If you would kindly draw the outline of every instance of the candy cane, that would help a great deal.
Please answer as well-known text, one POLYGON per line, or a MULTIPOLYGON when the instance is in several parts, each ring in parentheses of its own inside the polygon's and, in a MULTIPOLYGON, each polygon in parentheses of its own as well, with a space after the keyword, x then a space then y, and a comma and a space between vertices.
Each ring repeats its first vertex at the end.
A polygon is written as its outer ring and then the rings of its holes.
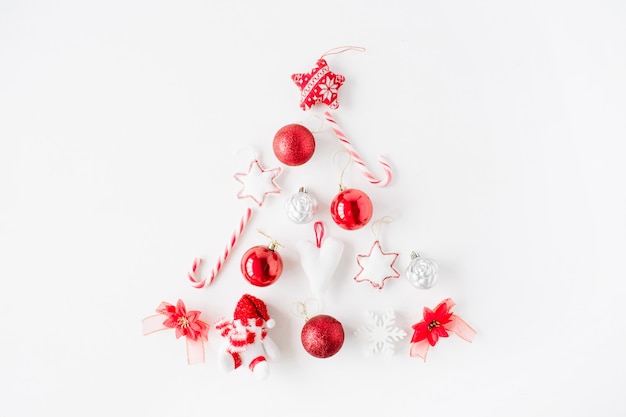
POLYGON ((327 110, 324 114, 327 121, 331 124, 331 128, 337 136, 339 140, 344 146, 351 158, 357 165, 369 182, 378 186, 383 187, 389 184, 392 178, 391 167, 385 158, 381 154, 378 158, 378 162, 384 170, 384 179, 378 179, 369 171, 364 162, 352 145, 346 138, 345 134, 339 128, 336 122, 327 110))
POLYGON ((198 280, 197 275, 198 270, 202 262, 202 258, 195 258, 193 262, 191 270, 188 274, 188 278, 192 283, 193 287, 198 288, 202 288, 211 284, 219 272, 233 248, 251 216, 252 212, 250 208, 247 208, 238 225, 224 249, 222 256, 218 258, 208 277, 200 280, 198 280))

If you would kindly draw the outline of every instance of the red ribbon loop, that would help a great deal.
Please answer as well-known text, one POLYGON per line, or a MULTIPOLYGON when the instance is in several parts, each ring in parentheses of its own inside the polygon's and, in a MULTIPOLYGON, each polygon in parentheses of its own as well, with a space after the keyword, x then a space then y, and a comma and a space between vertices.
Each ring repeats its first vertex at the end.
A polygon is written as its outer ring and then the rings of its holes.
POLYGON ((325 231, 325 228, 323 222, 319 221, 318 221, 314 223, 314 229, 316 237, 316 244, 317 248, 321 248, 321 246, 325 231))

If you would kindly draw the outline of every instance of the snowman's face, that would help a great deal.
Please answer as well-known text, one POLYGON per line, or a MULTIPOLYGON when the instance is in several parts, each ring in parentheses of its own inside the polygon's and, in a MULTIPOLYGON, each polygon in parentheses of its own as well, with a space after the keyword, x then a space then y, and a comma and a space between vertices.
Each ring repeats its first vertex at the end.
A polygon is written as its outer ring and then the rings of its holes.
POLYGON ((253 334, 261 333, 264 329, 264 320, 255 319, 251 318, 246 320, 234 320, 234 327, 239 331, 244 331, 250 333, 255 333, 253 334))
POLYGON ((262 320, 250 318, 251 319, 247 319, 247 322, 243 325, 246 327, 247 331, 254 333, 260 333, 263 329, 263 322, 262 320))
POLYGON ((246 343, 251 344, 257 341, 263 340, 266 334, 264 326, 264 321, 257 319, 248 319, 246 320, 234 320, 234 326, 237 333, 246 335, 246 343))

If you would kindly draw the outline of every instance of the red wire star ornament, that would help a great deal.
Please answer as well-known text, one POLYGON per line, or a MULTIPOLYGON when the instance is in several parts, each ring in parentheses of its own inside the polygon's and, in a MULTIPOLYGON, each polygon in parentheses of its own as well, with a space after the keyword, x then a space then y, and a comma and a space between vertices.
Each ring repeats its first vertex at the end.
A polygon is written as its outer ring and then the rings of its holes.
POLYGON ((292 74, 291 78, 301 91, 300 106, 303 110, 307 110, 320 103, 325 104, 332 110, 339 108, 338 95, 338 89, 342 86, 345 81, 345 76, 338 74, 331 71, 326 59, 320 58, 312 70, 307 73, 300 73, 292 74))
POLYGON ((361 269, 354 279, 357 282, 368 282, 376 289, 381 290, 384 286, 386 279, 400 278, 400 273, 394 268, 394 264, 400 254, 396 252, 384 252, 378 240, 376 240, 370 249, 370 252, 366 255, 357 255, 357 263, 361 269))
POLYGON ((270 169, 265 169, 260 165, 259 161, 255 159, 251 163, 247 172, 234 174, 234 179, 243 185, 237 196, 239 199, 248 198, 252 199, 258 206, 262 206, 268 194, 278 194, 282 191, 275 181, 282 171, 282 167, 278 167, 270 169))

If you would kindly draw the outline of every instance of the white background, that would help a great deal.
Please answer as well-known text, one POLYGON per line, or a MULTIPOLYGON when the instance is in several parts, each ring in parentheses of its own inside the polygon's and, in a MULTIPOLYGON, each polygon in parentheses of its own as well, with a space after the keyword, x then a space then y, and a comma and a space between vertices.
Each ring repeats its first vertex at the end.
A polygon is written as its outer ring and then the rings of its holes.
POLYGON ((625 214, 623 143, 626 131, 626 6, 621 1, 318 1, 314 2, 120 1, 5 1, 0 2, 0 302, 3 313, 0 331, 0 414, 4 416, 62 415, 142 415, 161 416, 254 415, 261 416, 366 415, 581 416, 626 413, 623 306, 625 214), (327 208, 338 189, 341 145, 325 126, 317 128, 315 156, 302 167, 285 167, 277 181, 283 191, 258 208, 213 285, 198 291, 185 278, 194 257, 203 257, 210 266, 218 257, 249 201, 235 198, 240 187, 232 175, 247 165, 236 154, 243 146, 253 147, 266 168, 280 166, 270 147, 274 133, 285 124, 314 119, 324 108, 303 112, 290 74, 309 71, 323 52, 344 44, 366 48, 327 57, 332 70, 345 76, 334 118, 377 176, 376 157, 385 154, 393 169, 393 182, 383 189, 369 184, 354 165, 346 170, 343 183, 366 191, 374 202, 374 218, 393 217, 379 232, 383 248, 400 253, 396 266, 404 273, 412 249, 436 260, 441 268, 439 284, 427 291, 416 290, 403 278, 388 281, 382 292, 354 282, 357 254, 367 252, 375 237, 369 227, 348 233, 331 223, 327 208), (264 299, 278 325, 269 332, 282 351, 267 380, 258 382, 245 368, 223 375, 215 362, 220 335, 210 330, 206 364, 187 366, 183 341, 166 332, 143 337, 140 322, 162 302, 182 299, 211 323, 232 313, 237 299, 246 292, 264 299), (343 322, 347 338, 340 353, 324 361, 307 355, 298 338, 304 320, 291 314, 291 304, 311 296, 294 248, 300 241, 314 238, 312 225, 294 225, 284 215, 283 202, 302 185, 317 197, 328 234, 345 242, 345 251, 323 310, 343 322), (457 302, 454 310, 479 332, 472 344, 454 336, 440 341, 425 362, 408 356, 411 325, 420 320, 423 306, 433 307, 446 296, 457 302), (391 357, 366 357, 353 333, 364 321, 365 311, 395 310, 398 325, 409 333, 391 357), (281 242, 285 269, 278 283, 261 289, 249 285, 239 274, 239 258, 250 246, 268 243, 257 227, 281 242))

